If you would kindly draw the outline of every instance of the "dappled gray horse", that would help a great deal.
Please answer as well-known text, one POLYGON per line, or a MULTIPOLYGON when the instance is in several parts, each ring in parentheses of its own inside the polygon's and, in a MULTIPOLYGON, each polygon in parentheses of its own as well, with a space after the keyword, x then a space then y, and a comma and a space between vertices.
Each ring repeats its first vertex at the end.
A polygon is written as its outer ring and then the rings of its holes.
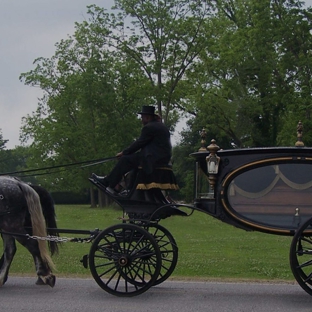
MULTIPOLYGON (((47 247, 46 241, 29 238, 29 235, 44 237, 48 235, 58 235, 52 230, 56 228, 54 205, 53 201, 49 193, 43 188, 39 186, 31 186, 14 177, 0 176, 0 229, 3 242, 3 255, 0 261, 0 287, 7 281, 9 269, 16 251, 15 239, 26 248, 32 254, 34 261, 38 277, 37 284, 46 284, 52 287, 55 285, 55 276, 51 273, 54 266, 47 247), (54 228, 48 231, 46 226, 54 228)), ((56 242, 49 242, 49 248, 52 255, 58 250, 56 242)))

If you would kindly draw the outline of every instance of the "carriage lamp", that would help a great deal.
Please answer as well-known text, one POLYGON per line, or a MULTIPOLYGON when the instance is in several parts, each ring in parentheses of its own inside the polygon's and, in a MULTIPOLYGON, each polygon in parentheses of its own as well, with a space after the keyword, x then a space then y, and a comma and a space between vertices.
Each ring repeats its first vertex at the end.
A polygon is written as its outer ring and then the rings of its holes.
POLYGON ((219 165, 220 161, 220 157, 216 154, 217 152, 220 148, 216 143, 215 139, 211 140, 211 143, 207 148, 210 153, 209 156, 206 157, 207 167, 207 171, 208 173, 210 186, 213 191, 215 186, 216 180, 216 176, 218 173, 219 165))

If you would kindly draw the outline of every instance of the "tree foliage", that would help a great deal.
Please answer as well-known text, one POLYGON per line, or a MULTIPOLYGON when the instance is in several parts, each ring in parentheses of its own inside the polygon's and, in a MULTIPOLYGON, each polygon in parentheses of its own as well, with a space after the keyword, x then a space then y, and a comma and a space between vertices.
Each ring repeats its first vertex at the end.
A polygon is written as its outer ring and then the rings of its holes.
MULTIPOLYGON (((33 168, 78 162, 112 156, 127 143, 128 145, 134 138, 135 132, 139 132, 139 122, 136 117, 140 104, 140 94, 133 92, 132 87, 136 84, 140 84, 142 77, 140 70, 131 60, 123 59, 121 62, 118 56, 103 48, 101 40, 98 39, 88 24, 77 25, 75 36, 56 44, 56 54, 50 59, 39 58, 35 61, 36 69, 21 75, 26 84, 40 87, 44 92, 44 96, 41 100, 35 113, 23 119, 22 138, 25 142, 32 138, 33 142, 30 147, 33 153, 27 164, 33 168)), ((89 170, 73 170, 44 177, 50 184, 69 189, 76 189, 86 184, 87 178, 90 174, 89 170)))
POLYGON ((1 128, 0 131, 0 150, 6 149, 4 148, 7 146, 5 146, 8 141, 8 140, 3 139, 3 136, 1 128))
MULTIPOLYGON (((50 58, 37 58, 34 69, 21 75, 21 79, 25 84, 42 88, 44 94, 35 113, 24 118, 21 137, 24 143, 31 139, 28 165, 33 167, 82 161, 114 155, 138 135, 140 124, 135 115, 143 104, 156 104, 165 122, 172 131, 181 114, 188 113, 191 117, 180 144, 175 150, 175 161, 180 184, 190 187, 190 176, 186 173, 192 170, 188 155, 199 147, 199 132, 204 126, 208 132, 207 140, 214 137, 221 148, 229 148, 233 142, 237 147, 292 145, 295 141, 295 128, 300 119, 304 125, 304 140, 307 146, 312 144, 311 101, 311 46, 312 10, 304 8, 302 2, 290 0, 189 0, 147 1, 129 0, 116 0, 112 13, 94 5, 88 7, 88 20, 76 25, 75 35, 56 43, 56 53, 50 58)), ((87 178, 92 168, 45 176, 46 182, 57 187, 77 189, 88 184, 87 178)), ((111 165, 94 167, 94 171, 101 173, 109 170, 111 165)), ((181 192, 186 196, 190 194, 189 189, 181 192)))
POLYGON ((207 146, 210 139, 215 138, 222 149, 231 148, 231 143, 237 147, 293 146, 296 141, 296 125, 300 119, 304 125, 304 143, 311 147, 311 118, 310 114, 311 102, 311 34, 312 10, 303 8, 300 1, 217 0, 215 14, 207 25, 213 36, 207 39, 207 47, 192 65, 185 86, 188 101, 194 103, 195 117, 190 120, 188 131, 184 131, 181 144, 175 154, 177 175, 182 181, 182 194, 188 199, 192 189, 188 173, 192 172, 191 163, 187 169, 182 165, 188 161, 183 149, 191 150, 190 146, 200 146, 199 130, 204 127, 207 131, 207 146))
MULTIPOLYGON (((172 0, 166 2, 158 1, 115 1, 116 14, 108 14, 106 10, 93 5, 88 7, 89 20, 77 25, 75 35, 56 44, 56 53, 50 58, 39 58, 34 61, 35 69, 21 75, 21 80, 28 85, 40 87, 45 93, 40 101, 36 113, 24 118, 21 138, 23 142, 33 141, 30 147, 33 152, 28 164, 34 168, 49 165, 80 161, 112 155, 131 142, 139 132, 139 124, 135 116, 141 105, 157 103, 159 112, 167 125, 172 128, 178 119, 178 109, 185 112, 188 108, 182 99, 185 97, 183 87, 178 87, 188 68, 205 47, 205 38, 204 25, 211 9, 207 2, 172 0)), ((61 173, 44 178, 47 182, 58 187, 77 188, 83 184, 90 172, 83 173, 71 172, 66 173, 66 180, 61 173)))
POLYGON ((183 0, 156 1, 152 0, 141 1, 132 0, 116 0, 114 8, 119 13, 108 15, 103 9, 91 5, 89 13, 91 14, 93 23, 98 20, 107 27, 101 31, 108 45, 134 61, 143 70, 149 84, 140 85, 140 92, 144 93, 147 102, 157 104, 159 114, 163 117, 164 123, 173 129, 178 117, 178 113, 192 111, 185 101, 184 87, 179 85, 191 65, 197 58, 200 52, 206 49, 206 29, 205 25, 212 10, 211 1, 183 0))
POLYGON ((311 76, 310 72, 311 60, 309 54, 311 50, 311 9, 302 9, 302 3, 293 1, 220 0, 216 2, 217 11, 212 22, 214 36, 214 40, 200 56, 200 61, 194 64, 192 75, 188 77, 192 86, 196 86, 190 98, 196 103, 197 111, 197 121, 207 126, 210 131, 218 133, 220 137, 226 136, 229 141, 233 140, 238 147, 257 146, 273 146, 289 143, 290 134, 288 126, 290 122, 293 129, 291 133, 295 135, 296 123, 300 120, 304 120, 310 126, 309 107, 309 98, 311 94, 310 83, 311 76))

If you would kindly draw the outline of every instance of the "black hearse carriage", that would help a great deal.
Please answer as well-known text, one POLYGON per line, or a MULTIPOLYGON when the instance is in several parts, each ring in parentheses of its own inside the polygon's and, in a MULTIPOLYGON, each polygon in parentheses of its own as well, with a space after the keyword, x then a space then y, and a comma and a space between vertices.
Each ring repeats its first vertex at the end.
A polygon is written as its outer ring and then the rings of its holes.
POLYGON ((206 149, 204 143, 197 153, 192 154, 196 160, 195 199, 194 204, 195 208, 236 227, 246 230, 254 230, 272 234, 294 236, 290 248, 290 265, 295 278, 303 289, 312 295, 312 202, 312 148, 304 147, 302 140, 302 125, 300 121, 297 128, 297 141, 294 147, 254 148, 250 148, 227 150, 220 150, 214 139, 206 149))
POLYGON ((225 222, 246 230, 256 230, 272 234, 287 235, 293 235, 300 225, 311 216, 312 209, 311 205, 312 197, 312 149, 306 148, 257 148, 226 150, 220 150, 217 154, 213 151, 218 148, 213 140, 207 152, 202 151, 192 154, 196 159, 196 193, 194 205, 197 209, 207 213, 225 222))
POLYGON ((195 161, 195 199, 192 205, 178 204, 166 197, 164 190, 174 185, 171 167, 157 168, 165 172, 157 175, 163 178, 166 174, 171 182, 161 181, 163 183, 149 181, 150 187, 142 187, 143 181, 136 181, 133 188, 124 196, 111 194, 91 177, 90 181, 109 196, 122 207, 125 213, 121 224, 113 226, 103 231, 95 238, 88 257, 91 272, 97 283, 106 291, 119 296, 131 296, 139 294, 167 279, 173 271, 177 262, 178 250, 176 243, 170 232, 159 224, 161 219, 174 215, 187 215, 178 208, 182 207, 203 212, 234 226, 245 230, 266 232, 272 234, 294 236, 290 249, 290 265, 296 279, 302 288, 312 295, 312 205, 312 148, 304 147, 302 140, 302 124, 298 123, 298 139, 294 147, 252 148, 221 150, 213 139, 206 148, 204 130, 202 134, 202 145, 198 152, 192 154, 195 161))

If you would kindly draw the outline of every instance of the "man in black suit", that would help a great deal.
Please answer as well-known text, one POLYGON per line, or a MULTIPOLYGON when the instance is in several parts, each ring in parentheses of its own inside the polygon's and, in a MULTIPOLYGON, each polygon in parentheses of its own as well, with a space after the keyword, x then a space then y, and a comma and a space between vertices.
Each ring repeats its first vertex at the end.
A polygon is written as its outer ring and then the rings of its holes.
POLYGON ((94 174, 92 177, 105 186, 106 186, 108 191, 113 192, 115 191, 115 187, 121 180, 124 174, 141 166, 146 174, 151 174, 153 171, 155 166, 159 164, 168 164, 171 158, 172 148, 170 138, 170 133, 167 127, 159 120, 159 116, 155 114, 155 107, 151 106, 143 106, 141 112, 140 112, 143 125, 140 137, 124 150, 116 155, 119 159, 119 161, 110 173, 105 177, 100 177, 94 174))

